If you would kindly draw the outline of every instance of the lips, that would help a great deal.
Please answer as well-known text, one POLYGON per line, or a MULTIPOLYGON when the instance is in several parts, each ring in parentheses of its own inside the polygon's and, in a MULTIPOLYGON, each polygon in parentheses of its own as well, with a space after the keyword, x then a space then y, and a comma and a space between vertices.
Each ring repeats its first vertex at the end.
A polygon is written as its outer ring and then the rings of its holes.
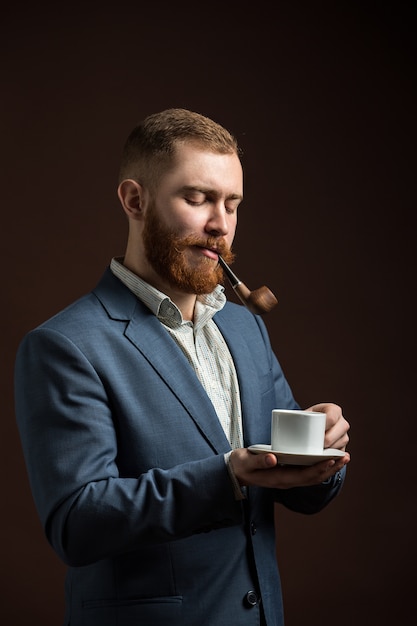
POLYGON ((218 259, 219 252, 218 251, 214 249, 201 246, 198 246, 198 247, 206 257, 210 258, 217 261, 218 259))
POLYGON ((184 251, 187 247, 192 248, 207 258, 217 262, 219 255, 229 263, 233 263, 234 256, 225 240, 222 238, 208 237, 205 241, 201 238, 191 237, 181 239, 181 246, 184 251))

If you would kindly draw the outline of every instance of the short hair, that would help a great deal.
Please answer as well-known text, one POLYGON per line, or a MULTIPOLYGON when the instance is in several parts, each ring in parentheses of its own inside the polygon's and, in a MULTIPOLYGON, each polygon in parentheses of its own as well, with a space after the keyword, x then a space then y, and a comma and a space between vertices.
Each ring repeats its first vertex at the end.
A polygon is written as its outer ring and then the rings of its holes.
POLYGON ((148 116, 132 130, 126 141, 123 149, 119 174, 119 181, 129 178, 146 185, 153 186, 159 178, 171 165, 175 155, 175 148, 180 143, 190 142, 219 154, 236 154, 240 159, 241 150, 235 137, 225 128, 204 115, 188 110, 180 108, 172 108, 148 116))

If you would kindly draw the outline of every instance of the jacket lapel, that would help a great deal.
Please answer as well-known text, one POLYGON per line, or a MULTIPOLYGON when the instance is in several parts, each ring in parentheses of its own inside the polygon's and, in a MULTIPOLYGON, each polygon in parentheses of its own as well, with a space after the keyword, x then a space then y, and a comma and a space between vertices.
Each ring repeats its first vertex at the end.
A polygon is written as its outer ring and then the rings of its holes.
POLYGON ((203 434, 211 444, 214 450, 218 453, 227 451, 230 447, 213 406, 195 373, 182 351, 167 332, 161 332, 161 324, 154 314, 133 295, 108 269, 94 292, 102 303, 111 319, 128 321, 124 335, 141 353, 151 366, 182 404, 203 434))

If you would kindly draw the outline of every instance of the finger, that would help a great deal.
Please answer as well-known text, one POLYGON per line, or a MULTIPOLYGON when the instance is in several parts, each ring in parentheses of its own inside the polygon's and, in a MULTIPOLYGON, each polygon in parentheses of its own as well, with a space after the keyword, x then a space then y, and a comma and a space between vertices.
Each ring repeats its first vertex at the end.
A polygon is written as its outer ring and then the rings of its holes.
POLYGON ((319 463, 309 467, 305 474, 303 478, 304 482, 302 486, 313 486, 325 482, 330 478, 336 474, 343 467, 344 463, 338 462, 332 460, 319 463))
POLYGON ((248 449, 249 454, 253 457, 255 457, 255 462, 253 466, 254 469, 266 469, 275 467, 278 463, 277 457, 273 454, 268 452, 259 454, 256 454, 248 449))
POLYGON ((350 425, 344 417, 338 420, 336 424, 328 429, 325 434, 325 448, 330 448, 328 447, 342 449, 346 447, 349 441, 349 437, 348 432, 350 429, 350 425))
POLYGON ((336 404, 332 403, 318 403, 308 408, 307 410, 312 411, 324 412, 333 421, 337 420, 342 414, 342 410, 340 406, 336 404))

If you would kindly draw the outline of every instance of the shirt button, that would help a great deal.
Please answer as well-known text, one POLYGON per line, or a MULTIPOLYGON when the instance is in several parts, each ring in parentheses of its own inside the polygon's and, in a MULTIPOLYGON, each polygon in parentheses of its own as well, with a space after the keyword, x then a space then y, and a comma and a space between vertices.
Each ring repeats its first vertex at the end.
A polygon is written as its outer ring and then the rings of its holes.
POLYGON ((255 535, 257 531, 257 528, 255 523, 253 522, 251 522, 250 528, 252 536, 253 535, 255 535))

